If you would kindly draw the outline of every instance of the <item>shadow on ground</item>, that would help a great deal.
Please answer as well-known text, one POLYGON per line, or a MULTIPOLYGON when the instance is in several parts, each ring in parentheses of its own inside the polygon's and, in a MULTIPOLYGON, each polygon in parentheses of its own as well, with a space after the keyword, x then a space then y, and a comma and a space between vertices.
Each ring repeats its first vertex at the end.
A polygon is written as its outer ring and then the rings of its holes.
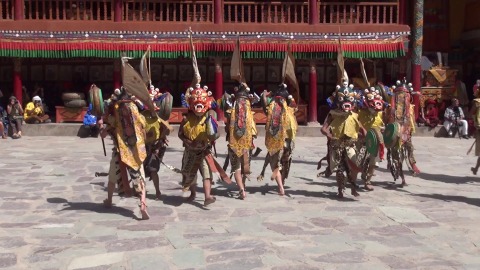
MULTIPOLYGON (((471 176, 455 176, 440 174, 433 174, 422 172, 418 175, 414 177, 416 177, 424 180, 431 181, 435 181, 442 182, 450 184, 463 184, 479 182, 478 178, 471 176)), ((407 170, 406 170, 404 166, 404 173, 405 177, 413 177, 411 173, 407 170)), ((388 170, 384 168, 377 168, 378 171, 384 172, 389 174, 390 176, 390 170, 388 170)), ((393 181, 393 177, 392 175, 392 179, 393 181)))
POLYGON ((414 196, 428 198, 440 200, 448 202, 460 202, 468 204, 475 206, 480 207, 480 199, 478 198, 472 198, 461 196, 446 195, 438 194, 414 194, 412 193, 409 195, 414 196))
POLYGON ((63 198, 54 197, 52 198, 48 198, 46 199, 48 203, 63 204, 65 207, 59 211, 83 210, 90 211, 98 213, 107 213, 118 214, 127 217, 138 219, 132 210, 119 207, 114 205, 110 208, 105 208, 104 203, 81 202, 70 202, 63 198))

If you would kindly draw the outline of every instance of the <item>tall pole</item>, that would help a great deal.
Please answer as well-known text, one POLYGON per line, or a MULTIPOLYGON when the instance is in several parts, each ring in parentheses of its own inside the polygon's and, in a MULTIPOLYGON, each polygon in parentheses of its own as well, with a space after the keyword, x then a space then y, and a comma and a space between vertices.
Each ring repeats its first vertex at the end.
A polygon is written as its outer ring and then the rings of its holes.
POLYGON ((319 23, 318 8, 317 4, 317 0, 309 0, 309 23, 310 25, 314 25, 319 23))
MULTIPOLYGON (((222 58, 220 57, 216 57, 215 60, 215 83, 214 98, 217 100, 221 98, 222 97, 223 87, 223 83, 222 62, 222 58)), ((218 120, 220 121, 224 121, 224 117, 223 112, 220 108, 217 108, 217 112, 218 120)))
POLYGON ((19 102, 20 105, 22 105, 22 87, 21 68, 21 59, 19 58, 14 58, 13 67, 13 93, 19 102))
POLYGON ((214 23, 217 24, 222 24, 223 22, 223 0, 214 0, 214 23))
POLYGON ((399 24, 407 24, 406 6, 407 3, 405 2, 408 0, 399 0, 398 4, 399 16, 399 24))
POLYGON ((318 123, 317 116, 317 78, 315 61, 311 60, 310 64, 309 73, 309 85, 308 106, 308 123, 311 124, 316 124, 318 123))
MULTIPOLYGON (((423 47, 423 35, 424 15, 424 0, 416 0, 415 5, 414 12, 415 16, 414 27, 414 35, 412 67, 412 81, 415 92, 421 93, 421 62, 423 47)), ((420 95, 414 95, 415 114, 416 120, 419 115, 420 99, 420 95)))
POLYGON ((24 18, 24 0, 15 0, 14 5, 14 20, 23 20, 24 18))
POLYGON ((114 22, 120 22, 122 21, 123 5, 123 0, 115 0, 114 3, 114 22))

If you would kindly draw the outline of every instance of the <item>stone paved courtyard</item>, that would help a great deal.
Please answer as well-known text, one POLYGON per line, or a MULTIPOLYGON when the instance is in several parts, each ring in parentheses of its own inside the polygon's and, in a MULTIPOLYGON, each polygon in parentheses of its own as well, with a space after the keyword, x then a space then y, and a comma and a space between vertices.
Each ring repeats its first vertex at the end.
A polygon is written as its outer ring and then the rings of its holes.
MULTIPOLYGON (((148 181, 148 209, 152 219, 138 222, 139 211, 136 199, 114 197, 114 209, 104 209, 101 203, 105 196, 106 177, 95 177, 95 172, 108 172, 109 156, 104 158, 100 139, 81 139, 74 137, 25 137, 19 140, 0 140, 0 206, 0 268, 23 269, 480 269, 480 179, 471 175, 470 168, 477 158, 465 154, 473 141, 441 138, 414 138, 418 164, 423 173, 418 177, 407 176, 408 187, 401 189, 392 184, 392 177, 386 170, 386 162, 382 162, 375 178, 375 192, 362 192, 359 198, 336 199, 335 179, 316 178, 316 161, 326 153, 326 138, 298 138, 290 177, 287 181, 287 197, 279 197, 268 172, 263 182, 256 182, 265 154, 262 137, 256 141, 264 150, 253 163, 253 180, 247 183, 247 199, 243 201, 235 199, 237 189, 235 185, 228 186, 218 183, 214 186, 218 202, 204 209, 202 193, 194 203, 183 203, 182 193, 179 187, 180 176, 162 166, 160 174, 161 179, 162 201, 155 201, 153 183, 148 181)), ((182 149, 179 140, 173 136, 164 162, 180 168, 182 149)), ((217 147, 221 164, 227 151, 223 137, 217 147)), ((111 145, 107 143, 107 152, 110 157, 111 145)))

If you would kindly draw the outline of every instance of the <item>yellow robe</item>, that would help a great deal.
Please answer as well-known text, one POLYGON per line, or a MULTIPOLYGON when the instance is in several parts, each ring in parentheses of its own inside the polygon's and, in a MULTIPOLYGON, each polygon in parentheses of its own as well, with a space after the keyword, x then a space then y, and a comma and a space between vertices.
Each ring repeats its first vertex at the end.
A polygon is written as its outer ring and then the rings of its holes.
POLYGON ((371 129, 371 128, 375 128, 379 129, 383 127, 384 123, 382 119, 383 115, 383 112, 377 112, 373 114, 371 113, 369 109, 361 109, 358 114, 358 117, 359 121, 366 130, 367 131, 371 129))
POLYGON ((285 109, 281 115, 281 119, 280 128, 275 137, 269 131, 271 125, 271 121, 273 116, 273 109, 276 103, 277 102, 273 101, 269 105, 267 109, 267 118, 266 129, 265 144, 268 151, 271 156, 283 149, 286 138, 294 141, 295 139, 298 126, 294 112, 294 108, 289 107, 285 101, 282 102, 282 105, 285 109))
POLYGON ((340 139, 345 136, 346 136, 352 139, 358 139, 358 134, 360 127, 357 113, 352 112, 348 114, 331 114, 333 118, 332 123, 331 121, 330 126, 332 133, 333 139, 340 139))
POLYGON ((183 130, 184 136, 188 139, 192 141, 203 142, 201 143, 205 144, 211 143, 210 142, 207 132, 207 127, 206 123, 207 117, 207 113, 200 117, 189 111, 186 116, 186 120, 183 126, 183 130))
POLYGON ((119 104, 115 104, 114 111, 114 120, 112 124, 115 128, 115 134, 118 144, 120 156, 121 161, 125 163, 128 166, 135 170, 141 169, 140 168, 147 155, 145 145, 145 139, 146 135, 145 132, 146 122, 144 116, 140 114, 137 107, 134 102, 129 102, 125 104, 131 109, 133 119, 136 138, 136 144, 132 146, 128 145, 123 135, 123 129, 121 123, 121 113, 119 109, 119 104))

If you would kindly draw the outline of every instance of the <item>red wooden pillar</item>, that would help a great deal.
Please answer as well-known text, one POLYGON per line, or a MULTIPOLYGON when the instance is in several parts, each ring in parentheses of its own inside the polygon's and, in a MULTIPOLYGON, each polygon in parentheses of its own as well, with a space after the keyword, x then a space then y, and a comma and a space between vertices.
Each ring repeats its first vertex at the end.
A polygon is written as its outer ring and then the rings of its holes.
POLYGON ((15 0, 14 5, 14 20, 23 20, 24 18, 24 0, 15 0))
POLYGON ((223 0, 214 0, 214 23, 217 24, 222 24, 223 22, 223 0))
POLYGON ((114 22, 120 22, 122 21, 123 9, 123 0, 115 0, 114 5, 114 22))
MULTIPOLYGON (((213 94, 215 99, 217 100, 221 98, 223 93, 223 83, 222 62, 222 58, 220 57, 216 57, 215 60, 215 90, 213 94)), ((219 122, 220 121, 224 121, 224 117, 223 112, 220 108, 217 108, 217 113, 219 122)))
POLYGON ((122 86, 121 69, 121 64, 119 60, 114 60, 113 81, 113 85, 114 89, 118 89, 122 86))
POLYGON ((399 0, 398 4, 399 16, 399 24, 407 24, 406 7, 406 1, 408 0, 399 0))
POLYGON ((309 24, 312 25, 318 24, 319 20, 317 2, 317 0, 309 0, 309 24))
POLYGON ((311 123, 316 123, 318 122, 317 117, 317 111, 318 113, 317 106, 317 78, 315 61, 312 60, 310 63, 309 80, 309 85, 308 106, 308 122, 311 123))
POLYGON ((13 64, 13 93, 19 102, 19 104, 23 104, 22 101, 23 100, 22 95, 22 87, 21 68, 21 59, 19 58, 15 58, 13 64))

